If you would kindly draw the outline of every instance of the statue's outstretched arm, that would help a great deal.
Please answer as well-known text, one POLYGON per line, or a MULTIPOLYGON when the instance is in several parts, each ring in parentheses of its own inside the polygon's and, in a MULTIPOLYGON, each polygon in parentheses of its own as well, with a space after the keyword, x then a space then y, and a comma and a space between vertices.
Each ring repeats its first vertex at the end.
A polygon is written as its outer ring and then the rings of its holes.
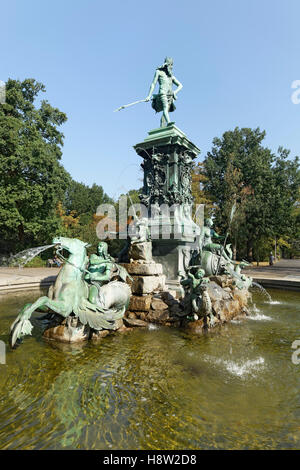
POLYGON ((145 101, 149 101, 150 100, 155 87, 158 79, 159 74, 158 70, 157 70, 154 77, 150 87, 148 95, 146 99, 145 100, 145 101))
POLYGON ((177 86, 177 88, 174 92, 173 94, 175 99, 177 98, 176 96, 179 91, 183 88, 183 86, 179 80, 178 81, 174 75, 173 77, 173 81, 172 79, 173 83, 177 86))
POLYGON ((216 232, 213 230, 212 231, 212 236, 217 239, 223 239, 226 237, 222 235, 220 235, 216 232))

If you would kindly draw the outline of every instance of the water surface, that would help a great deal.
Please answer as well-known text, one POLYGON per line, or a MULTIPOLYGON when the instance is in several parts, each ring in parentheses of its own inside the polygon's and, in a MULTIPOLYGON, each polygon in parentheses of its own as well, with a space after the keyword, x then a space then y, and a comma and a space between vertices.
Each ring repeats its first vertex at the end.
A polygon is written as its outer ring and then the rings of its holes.
MULTIPOLYGON (((7 352, 6 365, 0 365, 0 449, 282 449, 300 448, 300 366, 291 362, 291 343, 300 337, 300 293, 275 290, 271 294, 274 302, 270 303, 255 293, 251 319, 232 322, 207 335, 197 336, 175 329, 154 327, 106 337, 100 343, 72 346, 45 341, 37 329, 17 350, 7 352)), ((0 339, 7 343, 9 326, 23 304, 36 299, 37 293, 0 296, 0 339)))

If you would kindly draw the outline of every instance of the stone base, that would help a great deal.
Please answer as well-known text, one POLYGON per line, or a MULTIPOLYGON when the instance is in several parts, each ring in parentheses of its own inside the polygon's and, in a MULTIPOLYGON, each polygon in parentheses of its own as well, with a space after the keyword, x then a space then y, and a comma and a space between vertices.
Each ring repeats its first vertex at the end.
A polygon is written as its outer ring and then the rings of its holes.
POLYGON ((138 260, 143 260, 147 262, 151 262, 152 258, 152 245, 151 241, 149 242, 136 242, 131 244, 128 253, 129 259, 138 260))
POLYGON ((170 239, 166 240, 162 239, 152 240, 152 254, 155 262, 163 265, 163 272, 168 280, 175 281, 179 279, 179 272, 185 272, 189 264, 191 256, 191 250, 193 249, 194 238, 188 239, 170 239))
POLYGON ((126 324, 127 319, 134 320, 138 319, 144 321, 146 326, 148 322, 167 326, 180 326, 181 322, 181 317, 184 312, 179 300, 174 297, 170 292, 166 291, 159 292, 161 293, 144 296, 132 296, 132 301, 129 306, 129 310, 125 314, 124 320, 126 324), (142 308, 135 308, 140 307, 142 308))
POLYGON ((135 294, 149 294, 151 293, 160 291, 164 289, 165 285, 165 276, 161 275, 159 276, 133 276, 133 282, 131 286, 132 290, 135 294))
POLYGON ((60 324, 56 326, 46 329, 43 335, 46 339, 53 340, 65 343, 76 343, 88 340, 90 336, 90 328, 81 324, 77 318, 73 317, 69 317, 60 324))
MULTIPOLYGON (((60 324, 47 329, 44 333, 44 337, 48 339, 66 343, 79 343, 89 339, 100 340, 106 336, 115 332, 129 331, 135 328, 148 327, 150 323, 165 326, 181 327, 198 334, 234 319, 248 315, 247 304, 251 295, 247 289, 238 289, 234 284, 234 280, 226 276, 213 276, 206 290, 211 300, 214 323, 211 327, 206 315, 193 320, 193 314, 187 315, 184 304, 184 299, 177 297, 177 291, 162 290, 145 294, 136 293, 130 297, 129 309, 125 313, 124 318, 119 320, 117 330, 104 330, 97 332, 93 331, 87 326, 82 325, 76 317, 69 317, 60 324)), ((124 266, 133 277, 139 271, 142 279, 156 277, 158 280, 161 276, 162 266, 154 263, 131 263, 124 266)))
MULTIPOLYGON (((214 281, 211 281, 208 287, 208 291, 212 304, 212 308, 215 322, 213 327, 226 323, 236 318, 240 318, 249 315, 247 307, 248 301, 251 295, 247 289, 240 290, 231 285, 230 284, 230 280, 228 280, 228 287, 223 288, 214 281)), ((185 318, 181 325, 188 330, 197 333, 201 333, 211 328, 208 323, 206 318, 201 318, 195 321, 189 321, 185 318)), ((221 275, 216 277, 221 278, 221 275)), ((220 283, 222 280, 218 279, 220 283)))
MULTIPOLYGON (((163 268, 161 264, 156 263, 153 261, 147 261, 140 260, 136 261, 133 261, 129 263, 122 263, 122 266, 125 268, 132 278, 132 281, 128 282, 130 285, 133 297, 138 296, 159 292, 165 289, 165 276, 161 273, 163 273, 163 268)), ((135 301, 139 303, 139 300, 135 301)))
POLYGON ((149 263, 138 261, 134 262, 128 263, 121 263, 121 264, 127 271, 130 275, 142 275, 147 276, 162 275, 163 273, 163 268, 161 264, 153 262, 149 263))
POLYGON ((117 320, 117 330, 105 330, 97 331, 93 330, 87 325, 82 325, 78 319, 74 317, 69 317, 60 324, 56 326, 46 329, 43 334, 44 338, 64 343, 79 343, 90 339, 95 340, 103 339, 102 338, 117 331, 123 331, 125 327, 122 319, 117 320))
POLYGON ((131 297, 129 308, 125 315, 124 321, 126 325, 144 327, 149 323, 159 324, 160 325, 182 327, 195 333, 201 333, 216 326, 227 322, 235 318, 248 315, 247 304, 251 295, 247 289, 240 290, 234 286, 234 279, 222 276, 215 276, 214 281, 210 281, 207 290, 211 301, 214 318, 214 325, 210 326, 208 319, 204 316, 193 321, 193 313, 188 316, 184 306, 184 299, 180 299, 176 298, 176 292, 171 292, 166 290, 156 294, 140 296, 135 295, 131 297), (220 287, 225 283, 227 287, 220 287))

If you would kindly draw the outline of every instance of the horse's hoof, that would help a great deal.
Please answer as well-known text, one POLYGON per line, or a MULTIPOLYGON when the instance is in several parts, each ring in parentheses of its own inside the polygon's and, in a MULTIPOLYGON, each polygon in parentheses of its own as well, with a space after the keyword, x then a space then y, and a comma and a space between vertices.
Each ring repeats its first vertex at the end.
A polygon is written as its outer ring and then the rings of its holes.
POLYGON ((10 334, 9 339, 9 344, 11 348, 12 349, 16 349, 20 343, 20 340, 18 344, 18 338, 16 336, 16 332, 15 327, 10 334))
POLYGON ((13 346, 11 344, 11 349, 16 350, 22 343, 23 342, 22 339, 17 338, 13 346))

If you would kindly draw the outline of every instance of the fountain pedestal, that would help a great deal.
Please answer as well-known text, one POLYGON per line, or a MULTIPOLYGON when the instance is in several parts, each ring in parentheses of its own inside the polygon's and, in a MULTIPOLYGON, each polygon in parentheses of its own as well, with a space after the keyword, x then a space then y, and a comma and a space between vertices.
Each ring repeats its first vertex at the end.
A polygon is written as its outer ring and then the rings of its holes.
POLYGON ((192 221, 192 207, 193 199, 191 191, 191 172, 194 160, 200 152, 199 148, 189 140, 186 136, 173 122, 166 127, 151 130, 144 141, 133 146, 136 151, 143 159, 141 166, 144 172, 143 188, 140 197, 142 203, 147 207, 149 224, 153 248, 152 252, 154 261, 162 264, 164 272, 168 280, 177 280, 179 271, 184 271, 189 262, 194 242, 199 232, 199 227, 192 221))

